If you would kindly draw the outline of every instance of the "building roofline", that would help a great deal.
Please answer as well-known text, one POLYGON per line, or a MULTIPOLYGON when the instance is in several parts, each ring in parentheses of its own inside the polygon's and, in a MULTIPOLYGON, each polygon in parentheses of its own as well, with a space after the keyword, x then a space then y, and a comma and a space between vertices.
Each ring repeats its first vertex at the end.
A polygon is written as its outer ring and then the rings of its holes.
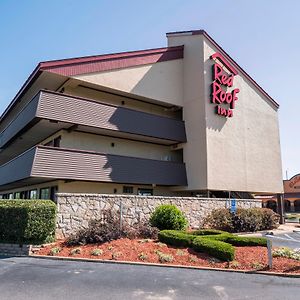
POLYGON ((206 37, 230 63, 242 73, 259 91, 277 108, 279 108, 279 104, 258 84, 238 63, 233 59, 231 57, 214 39, 204 30, 193 30, 189 31, 181 31, 165 33, 167 37, 175 36, 194 35, 202 35, 206 37))
POLYGON ((150 55, 157 54, 161 54, 174 51, 183 50, 183 46, 176 46, 174 47, 169 47, 157 48, 142 50, 131 51, 115 53, 110 54, 106 54, 87 56, 71 58, 57 60, 45 61, 40 63, 42 71, 44 70, 61 66, 76 64, 83 63, 87 63, 105 60, 125 59, 131 57, 145 56, 150 55))
POLYGON ((89 73, 87 69, 83 72, 82 65, 89 65, 98 63, 96 71, 112 70, 153 63, 165 61, 182 58, 183 56, 183 46, 178 46, 174 47, 167 47, 125 52, 91 56, 48 61, 40 62, 29 76, 21 88, 2 114, 0 118, 0 123, 8 113, 16 104, 21 97, 31 86, 40 75, 44 71, 55 73, 66 76, 71 76, 75 74, 89 73))
MULTIPOLYGON (((86 64, 99 63, 98 69, 101 71, 107 70, 111 70, 133 66, 159 62, 183 57, 183 46, 177 46, 175 47, 168 47, 124 52, 111 54, 97 55, 49 61, 40 62, 22 86, 21 88, 2 114, 0 118, 0 122, 4 119, 7 114, 15 105, 23 94, 30 88, 33 83, 40 75, 44 71, 52 72, 67 76, 72 76, 74 72, 81 69, 79 65, 82 64, 86 64), (151 59, 144 59, 145 56, 152 56, 151 59), (119 61, 119 63, 113 63, 113 61, 119 61), (179 52, 174 56, 175 51, 179 52), (70 75, 70 69, 72 70, 70 75)), ((221 52, 223 56, 249 80, 276 108, 279 108, 279 104, 236 62, 232 59, 228 53, 218 44, 212 38, 205 30, 193 30, 191 31, 182 31, 165 33, 167 37, 171 36, 190 35, 203 35, 221 52)), ((78 74, 83 74, 79 72, 78 74)))
POLYGON ((282 181, 290 181, 294 178, 298 176, 300 176, 300 173, 298 173, 294 175, 289 179, 285 179, 282 181))

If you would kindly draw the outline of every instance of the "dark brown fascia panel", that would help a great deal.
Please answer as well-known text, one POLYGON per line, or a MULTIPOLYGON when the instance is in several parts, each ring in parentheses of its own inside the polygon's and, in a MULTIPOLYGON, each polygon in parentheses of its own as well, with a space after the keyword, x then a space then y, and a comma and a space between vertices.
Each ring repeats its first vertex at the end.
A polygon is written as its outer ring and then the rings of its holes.
POLYGON ((102 103, 93 100, 62 94, 51 92, 47 92, 43 91, 42 93, 37 115, 40 118, 51 119, 63 122, 80 125, 117 131, 138 135, 140 135, 179 142, 186 142, 185 125, 183 121, 160 116, 135 110, 102 103))
POLYGON ((182 186, 187 185, 186 169, 184 164, 172 162, 114 155, 85 151, 42 146, 38 146, 27 151, 21 155, 5 164, 0 167, 0 186, 5 185, 28 178, 60 179, 69 180, 89 181, 113 183, 150 184, 170 186, 174 186, 178 185, 182 186))
POLYGON ((95 152, 39 146, 37 149, 31 174, 34 177, 51 178, 69 180, 78 180, 104 182, 117 183, 146 184, 166 185, 167 186, 186 185, 187 181, 185 165, 181 163, 140 158, 124 156, 105 154, 95 152))
POLYGON ((185 126, 183 121, 173 119, 159 116, 130 109, 106 104, 91 100, 53 92, 45 91, 40 91, 4 130, 0 135, 0 148, 3 148, 27 126, 35 119, 44 119, 51 120, 90 127, 98 128, 154 138, 168 140, 176 142, 186 142, 185 126))
POLYGON ((34 159, 36 154, 36 148, 31 148, 31 149, 23 153, 14 159, 8 162, 1 166, 0 167, 0 188, 2 187, 1 186, 27 178, 31 176, 32 167, 34 163, 34 159))
POLYGON ((25 131, 23 130, 31 124, 29 123, 34 123, 33 121, 36 117, 37 113, 37 109, 39 104, 40 97, 40 93, 38 93, 17 115, 6 127, 0 134, 0 148, 4 148, 9 143, 11 139, 19 135, 20 132, 25 131))

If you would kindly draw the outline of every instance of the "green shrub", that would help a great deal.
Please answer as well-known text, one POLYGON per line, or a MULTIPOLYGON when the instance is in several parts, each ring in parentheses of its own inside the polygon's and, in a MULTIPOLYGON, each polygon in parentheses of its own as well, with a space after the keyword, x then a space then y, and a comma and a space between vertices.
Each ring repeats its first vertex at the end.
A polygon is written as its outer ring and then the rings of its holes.
POLYGON ((267 240, 266 238, 250 237, 243 237, 237 236, 231 235, 233 236, 228 236, 226 242, 235 246, 260 246, 267 247, 267 240))
POLYGON ((166 204, 168 205, 162 205, 158 206, 152 214, 150 218, 150 221, 151 225, 156 227, 160 229, 161 230, 182 230, 186 228, 188 224, 187 220, 183 213, 174 205, 166 204))
POLYGON ((280 216, 271 209, 266 208, 262 208, 262 228, 267 230, 268 229, 276 228, 279 226, 279 222, 280 216))
POLYGON ((59 247, 53 247, 55 248, 51 248, 51 249, 49 253, 49 254, 53 256, 59 253, 62 249, 59 247))
POLYGON ((159 262, 161 263, 172 262, 174 258, 173 257, 171 254, 164 253, 158 250, 154 252, 158 255, 159 262))
POLYGON ((198 230, 187 232, 190 234, 201 236, 202 235, 213 235, 224 234, 228 234, 228 232, 220 230, 212 229, 200 229, 202 230, 198 230))
POLYGON ((224 242, 206 238, 200 237, 196 237, 193 241, 193 249, 198 252, 204 252, 217 258, 223 260, 227 261, 231 261, 235 259, 234 258, 235 250, 233 246, 229 244, 224 242))
POLYGON ((95 256, 99 256, 103 254, 103 250, 102 249, 98 249, 96 248, 91 251, 91 255, 95 256))
POLYGON ((193 240, 196 236, 189 234, 185 233, 187 232, 172 230, 164 230, 159 232, 158 237, 159 241, 167 244, 170 245, 182 247, 191 247, 192 243, 193 240))
POLYGON ((210 214, 205 217, 203 221, 203 225, 207 227, 211 228, 228 232, 234 232, 234 229, 232 219, 232 214, 231 214, 229 209, 225 208, 221 208, 223 209, 216 209, 212 210, 210 214))
POLYGON ((235 233, 236 232, 254 232, 262 229, 262 209, 260 208, 254 208, 244 209, 238 208, 235 214, 232 214, 232 220, 235 233))
POLYGON ((268 230, 276 227, 279 219, 278 215, 270 209, 254 208, 250 208, 248 209, 238 208, 235 214, 231 213, 229 209, 217 209, 212 211, 203 221, 203 226, 219 230, 222 230, 230 232, 252 232, 260 230, 268 230))
POLYGON ((54 240, 56 221, 56 206, 51 200, 0 200, 0 242, 25 244, 34 244, 45 243, 43 242, 54 240))
POLYGON ((236 236, 230 233, 222 231, 216 230, 200 230, 188 232, 183 231, 169 230, 164 230, 159 232, 158 237, 159 241, 165 243, 169 245, 183 247, 192 247, 196 251, 205 252, 219 259, 228 260, 232 260, 234 257, 234 246, 267 246, 267 238, 245 237, 236 236), (200 242, 200 240, 204 242, 200 242))

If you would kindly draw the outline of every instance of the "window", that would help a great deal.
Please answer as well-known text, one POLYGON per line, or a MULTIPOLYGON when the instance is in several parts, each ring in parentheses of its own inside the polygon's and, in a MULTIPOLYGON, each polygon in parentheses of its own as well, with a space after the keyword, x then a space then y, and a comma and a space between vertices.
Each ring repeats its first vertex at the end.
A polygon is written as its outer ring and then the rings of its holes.
POLYGON ((13 199, 13 193, 9 193, 8 195, 8 199, 11 199, 9 200, 13 199))
POLYGON ((40 199, 47 200, 51 199, 50 198, 50 188, 43 188, 41 189, 40 190, 40 199))
POLYGON ((28 191, 22 191, 20 194, 20 199, 27 199, 28 197, 28 191))
POLYGON ((145 196, 152 196, 153 194, 153 189, 147 189, 139 188, 138 191, 138 195, 145 196))
POLYGON ((30 190, 29 193, 29 198, 32 199, 37 199, 37 190, 36 189, 34 190, 30 190))
POLYGON ((14 198, 17 199, 21 199, 21 193, 19 192, 15 192, 14 198))
POLYGON ((54 201, 56 204, 56 194, 58 191, 58 187, 56 186, 54 186, 50 188, 50 199, 54 201))
POLYGON ((133 187, 131 186, 123 186, 123 193, 132 194, 133 192, 133 187))

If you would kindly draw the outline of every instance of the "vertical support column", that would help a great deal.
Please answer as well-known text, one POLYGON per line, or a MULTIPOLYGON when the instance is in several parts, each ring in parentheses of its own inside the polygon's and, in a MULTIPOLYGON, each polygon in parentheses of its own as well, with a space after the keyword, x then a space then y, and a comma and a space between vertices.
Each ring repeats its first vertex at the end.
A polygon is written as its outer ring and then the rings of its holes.
POLYGON ((290 212, 295 212, 295 208, 294 201, 290 200, 290 212))
POLYGON ((277 194, 277 211, 280 216, 279 224, 280 222, 280 224, 284 224, 285 223, 284 214, 284 203, 283 194, 277 194))

